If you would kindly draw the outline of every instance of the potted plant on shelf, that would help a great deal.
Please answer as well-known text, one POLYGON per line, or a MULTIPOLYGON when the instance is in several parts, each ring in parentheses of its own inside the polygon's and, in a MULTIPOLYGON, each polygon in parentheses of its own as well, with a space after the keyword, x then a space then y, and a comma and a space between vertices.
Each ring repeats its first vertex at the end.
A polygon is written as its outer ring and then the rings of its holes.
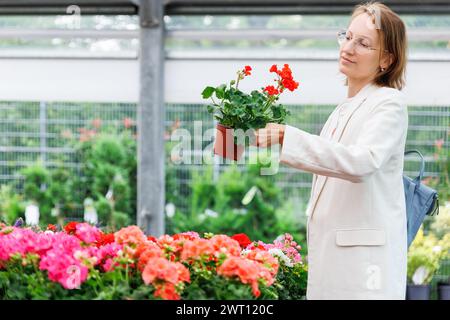
POLYGON ((230 81, 228 85, 224 84, 217 87, 208 86, 203 90, 202 95, 204 99, 210 99, 212 103, 207 105, 207 109, 209 113, 213 114, 218 123, 216 127, 216 137, 214 147, 214 153, 228 159, 239 160, 244 150, 245 142, 238 141, 238 134, 248 135, 248 130, 263 128, 270 122, 277 123, 284 123, 289 112, 282 104, 275 104, 285 89, 293 91, 298 88, 299 83, 294 80, 291 69, 288 64, 284 64, 283 68, 279 70, 277 65, 273 65, 269 71, 276 74, 275 85, 269 85, 259 91, 254 89, 250 94, 242 92, 238 87, 240 81, 251 75, 252 67, 246 66, 237 72, 237 79, 230 81))
POLYGON ((434 275, 439 268, 441 262, 448 254, 448 248, 442 240, 438 240, 436 236, 432 233, 424 236, 423 228, 420 228, 415 239, 411 245, 408 252, 408 268, 407 272, 408 278, 408 282, 406 296, 407 300, 429 300, 430 297, 431 287, 430 283, 434 275))
POLYGON ((450 277, 447 277, 447 280, 438 282, 437 286, 438 294, 438 299, 441 300, 450 300, 450 277))
MULTIPOLYGON (((430 231, 439 239, 439 247, 441 251, 442 262, 439 264, 444 265, 442 264, 450 265, 449 255, 450 245, 450 203, 448 202, 444 205, 440 206, 439 210, 440 214, 436 216, 430 226, 430 231)), ((437 291, 439 300, 450 300, 450 278, 447 274, 444 278, 437 282, 437 291)))

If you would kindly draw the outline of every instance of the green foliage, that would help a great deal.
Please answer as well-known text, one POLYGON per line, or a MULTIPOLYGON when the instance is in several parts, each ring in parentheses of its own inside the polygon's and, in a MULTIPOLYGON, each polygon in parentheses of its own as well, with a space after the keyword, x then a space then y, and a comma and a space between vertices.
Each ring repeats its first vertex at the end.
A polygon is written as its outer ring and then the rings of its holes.
MULTIPOLYGON (((422 226, 418 232, 408 251, 408 267, 407 272, 408 280, 411 284, 414 274, 421 267, 426 269, 426 275, 423 280, 424 284, 430 283, 434 275, 439 268, 442 261, 450 256, 450 234, 446 234, 442 239, 438 239, 435 234, 431 233, 425 235, 422 226)), ((415 283, 419 285, 423 283, 415 283)))
POLYGON ((284 123, 289 111, 282 105, 273 104, 278 100, 278 96, 272 96, 262 90, 262 92, 254 90, 249 94, 243 92, 238 89, 238 84, 240 79, 244 79, 244 75, 239 71, 237 81, 231 81, 228 87, 225 83, 217 87, 213 87, 209 86, 204 89, 202 93, 203 99, 212 99, 212 104, 207 105, 207 111, 212 114, 219 123, 225 126, 235 129, 241 129, 245 131, 249 129, 256 129, 265 127, 267 123, 284 123), (219 102, 214 99, 214 95, 219 102))
POLYGON ((53 206, 52 200, 49 193, 48 186, 51 182, 51 178, 50 173, 43 165, 41 161, 39 161, 33 165, 32 165, 21 170, 21 173, 24 178, 24 201, 29 202, 35 203, 39 206, 40 216, 40 221, 45 224, 52 222, 51 221, 51 210, 53 206))
MULTIPOLYGON (((78 188, 83 189, 83 198, 87 197, 92 197, 95 202, 95 206, 98 211, 99 219, 101 223, 117 225, 121 226, 128 221, 129 222, 135 219, 136 202, 135 195, 131 193, 136 191, 136 143, 128 130, 118 134, 104 132, 96 135, 94 138, 79 142, 75 144, 75 149, 79 157, 79 161, 83 164, 82 178, 77 181, 78 188), (109 191, 109 199, 105 198, 109 191)), ((83 199, 78 200, 82 203, 83 199)))
POLYGON ((20 217, 20 216, 25 210, 22 198, 21 196, 14 193, 11 186, 3 185, 0 188, 0 221, 4 221, 8 224, 13 224, 16 219, 20 217))
POLYGON ((277 276, 277 283, 279 295, 279 300, 300 300, 304 299, 306 295, 307 281, 307 265, 300 263, 298 263, 293 266, 289 267, 283 264, 280 267, 277 276))
POLYGON ((118 266, 108 273, 102 273, 97 269, 91 269, 89 273, 87 281, 82 284, 79 288, 72 290, 66 290, 58 283, 49 280, 46 272, 39 270, 39 258, 35 255, 28 255, 23 259, 18 256, 11 259, 0 272, 0 300, 27 300, 31 299, 38 300, 91 300, 144 299, 151 300, 156 298, 153 296, 154 288, 150 286, 143 285, 139 274, 126 266, 118 266))
POLYGON ((111 226, 113 230, 119 230, 119 229, 129 225, 131 224, 131 220, 128 214, 123 212, 115 211, 112 214, 111 226))
POLYGON ((433 217, 433 222, 431 222, 430 229, 431 232, 436 235, 436 237, 440 239, 444 237, 445 235, 450 234, 450 205, 445 205, 447 206, 440 206, 439 209, 439 214, 433 217))
MULTIPOLYGON (((230 279, 220 276, 215 273, 206 271, 191 273, 191 284, 185 288, 182 295, 182 299, 191 300, 251 300, 255 299, 250 286, 241 282, 236 279, 230 279)), ((268 287, 260 285, 261 294, 258 299, 264 300, 273 299, 278 299, 278 294, 274 286, 268 287)))
POLYGON ((441 202, 450 201, 450 148, 446 148, 441 145, 444 144, 444 140, 440 140, 435 142, 435 149, 434 156, 435 162, 434 162, 437 167, 438 175, 435 177, 431 177, 427 182, 428 185, 438 191, 439 198, 441 202))
POLYGON ((99 222, 102 224, 108 224, 112 216, 113 210, 111 205, 105 197, 101 196, 102 197, 99 197, 95 204, 95 206, 98 216, 99 222))
POLYGON ((178 210, 170 222, 171 229, 169 233, 176 233, 188 230, 196 231, 200 233, 211 232, 215 234, 226 234, 245 233, 252 239, 260 239, 264 241, 270 241, 278 236, 287 232, 293 234, 300 242, 304 242, 304 224, 299 218, 294 216, 292 203, 284 200, 281 191, 275 184, 272 177, 260 175, 261 164, 247 166, 249 167, 239 170, 237 166, 231 166, 220 175, 217 181, 213 181, 212 167, 208 168, 203 174, 193 174, 191 187, 192 193, 190 197, 190 212, 186 214, 178 210), (248 203, 243 204, 243 199, 247 196, 248 203))

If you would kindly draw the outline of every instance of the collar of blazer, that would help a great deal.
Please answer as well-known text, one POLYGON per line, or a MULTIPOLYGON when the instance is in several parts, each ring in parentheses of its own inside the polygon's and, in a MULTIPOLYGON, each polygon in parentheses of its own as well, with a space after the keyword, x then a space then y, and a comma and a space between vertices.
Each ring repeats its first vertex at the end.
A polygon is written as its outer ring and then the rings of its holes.
MULTIPOLYGON (((331 141, 339 142, 341 140, 343 133, 347 127, 352 116, 363 104, 370 94, 377 90, 380 87, 374 84, 370 83, 361 89, 352 100, 347 107, 348 109, 343 118, 341 123, 337 129, 331 141)), ((318 175, 314 175, 313 179, 312 188, 312 194, 309 205, 307 211, 307 215, 311 218, 318 200, 325 184, 329 177, 318 175)), ((326 133, 330 124, 330 121, 327 121, 323 128, 322 133, 326 133)))

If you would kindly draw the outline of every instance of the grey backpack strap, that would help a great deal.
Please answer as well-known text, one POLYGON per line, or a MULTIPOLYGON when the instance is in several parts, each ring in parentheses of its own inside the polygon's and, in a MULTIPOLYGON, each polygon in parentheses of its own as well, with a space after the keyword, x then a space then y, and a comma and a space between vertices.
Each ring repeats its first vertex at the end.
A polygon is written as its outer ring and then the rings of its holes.
POLYGON ((409 150, 404 153, 405 156, 410 154, 415 153, 419 155, 421 159, 421 163, 420 167, 419 176, 418 176, 413 180, 418 182, 418 186, 423 178, 423 176, 425 168, 425 163, 423 155, 417 150, 409 150))

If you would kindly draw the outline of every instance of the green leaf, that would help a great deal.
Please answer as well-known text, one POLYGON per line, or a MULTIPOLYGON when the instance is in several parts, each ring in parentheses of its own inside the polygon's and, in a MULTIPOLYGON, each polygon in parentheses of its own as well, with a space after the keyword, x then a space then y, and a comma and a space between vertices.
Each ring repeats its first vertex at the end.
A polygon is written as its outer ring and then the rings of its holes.
POLYGON ((207 87, 203 90, 202 95, 203 99, 207 99, 210 98, 216 89, 213 87, 209 86, 207 87))
POLYGON ((211 105, 207 105, 207 109, 209 113, 214 113, 215 108, 213 108, 215 107, 211 105))
POLYGON ((227 85, 224 84, 220 85, 220 86, 216 88, 215 92, 218 99, 223 99, 224 97, 225 92, 226 88, 226 86, 227 85))

